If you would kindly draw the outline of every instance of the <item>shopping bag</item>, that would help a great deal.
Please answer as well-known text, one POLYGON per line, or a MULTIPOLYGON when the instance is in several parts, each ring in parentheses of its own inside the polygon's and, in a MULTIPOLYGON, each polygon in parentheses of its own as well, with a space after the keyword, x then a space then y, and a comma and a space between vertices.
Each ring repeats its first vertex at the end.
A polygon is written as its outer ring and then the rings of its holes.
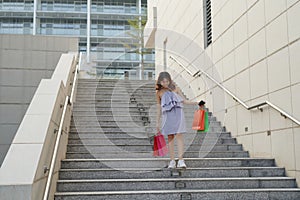
POLYGON ((194 116, 192 127, 193 130, 204 130, 205 128, 205 122, 204 124, 205 116, 205 110, 199 109, 195 111, 194 116))
POLYGON ((204 116, 205 114, 204 119, 204 130, 198 130, 198 132, 208 132, 209 128, 209 121, 208 112, 205 112, 204 116))
POLYGON ((168 152, 168 150, 164 136, 162 135, 160 131, 154 136, 153 151, 153 156, 165 156, 168 152))

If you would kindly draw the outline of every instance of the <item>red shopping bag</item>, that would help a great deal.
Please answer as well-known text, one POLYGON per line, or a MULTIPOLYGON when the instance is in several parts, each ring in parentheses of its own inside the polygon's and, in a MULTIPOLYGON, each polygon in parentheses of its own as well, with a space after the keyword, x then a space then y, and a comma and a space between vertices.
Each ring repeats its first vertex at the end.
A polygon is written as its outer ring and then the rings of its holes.
POLYGON ((154 136, 153 152, 153 156, 164 156, 168 153, 168 149, 166 143, 166 142, 163 135, 162 135, 160 131, 154 136))
POLYGON ((199 109, 195 111, 194 116, 192 127, 193 130, 204 130, 205 128, 205 110, 199 109))

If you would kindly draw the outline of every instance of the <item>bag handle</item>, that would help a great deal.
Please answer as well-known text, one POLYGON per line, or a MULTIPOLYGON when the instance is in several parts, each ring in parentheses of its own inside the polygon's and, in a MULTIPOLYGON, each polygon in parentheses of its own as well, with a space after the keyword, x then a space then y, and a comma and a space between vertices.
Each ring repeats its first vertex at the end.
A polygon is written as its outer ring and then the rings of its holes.
POLYGON ((161 131, 157 131, 157 134, 155 135, 162 135, 161 131))

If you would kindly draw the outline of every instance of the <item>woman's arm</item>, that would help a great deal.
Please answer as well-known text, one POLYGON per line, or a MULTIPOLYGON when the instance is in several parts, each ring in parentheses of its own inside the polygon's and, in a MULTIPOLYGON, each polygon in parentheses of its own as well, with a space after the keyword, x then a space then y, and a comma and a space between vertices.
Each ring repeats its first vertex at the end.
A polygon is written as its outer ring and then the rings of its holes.
POLYGON ((157 91, 156 95, 157 107, 157 111, 156 122, 156 126, 159 130, 160 125, 161 111, 161 101, 159 93, 159 91, 157 91))
POLYGON ((184 99, 183 102, 184 104, 193 105, 198 105, 198 102, 194 102, 186 99, 179 88, 177 86, 175 91, 184 99))

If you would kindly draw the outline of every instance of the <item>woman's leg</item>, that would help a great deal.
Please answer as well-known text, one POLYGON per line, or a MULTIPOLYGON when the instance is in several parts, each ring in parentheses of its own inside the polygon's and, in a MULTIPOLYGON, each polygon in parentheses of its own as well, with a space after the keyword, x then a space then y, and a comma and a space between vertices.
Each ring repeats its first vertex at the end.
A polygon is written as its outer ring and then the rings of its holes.
POLYGON ((179 134, 176 134, 176 138, 178 147, 178 154, 179 160, 182 160, 183 159, 184 147, 184 142, 183 135, 181 133, 177 133, 179 134))
POLYGON ((168 140, 169 152, 171 160, 175 160, 174 145, 174 134, 170 134, 172 135, 168 135, 168 140))

